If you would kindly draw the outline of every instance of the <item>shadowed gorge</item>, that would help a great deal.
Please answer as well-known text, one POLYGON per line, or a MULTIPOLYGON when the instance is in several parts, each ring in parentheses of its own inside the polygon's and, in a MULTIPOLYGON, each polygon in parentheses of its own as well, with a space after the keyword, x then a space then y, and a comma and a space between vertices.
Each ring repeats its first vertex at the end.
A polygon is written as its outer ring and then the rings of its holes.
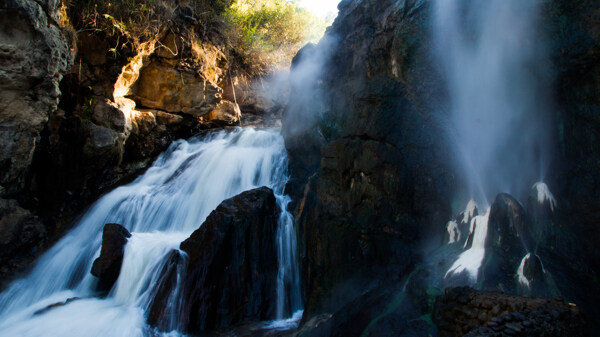
POLYGON ((594 336, 599 327, 600 191, 600 3, 590 0, 341 0, 336 18, 327 22, 325 13, 308 11, 305 1, 269 0, 96 1, 64 0, 8 0, 0 4, 0 282, 0 336, 102 336, 179 337, 188 336, 594 336))

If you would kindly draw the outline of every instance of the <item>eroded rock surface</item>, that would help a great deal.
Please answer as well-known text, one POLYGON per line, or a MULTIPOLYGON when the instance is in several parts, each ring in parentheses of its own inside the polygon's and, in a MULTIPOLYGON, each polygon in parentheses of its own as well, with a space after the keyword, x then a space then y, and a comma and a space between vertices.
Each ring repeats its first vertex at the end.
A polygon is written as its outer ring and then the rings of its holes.
POLYGON ((20 191, 23 187, 25 176, 29 169, 37 143, 37 137, 44 127, 50 113, 56 110, 60 96, 59 85, 63 73, 71 66, 73 59, 70 41, 60 27, 57 12, 59 1, 6 0, 0 4, 0 21, 3 27, 0 31, 0 141, 2 145, 0 152, 0 182, 5 189, 4 193, 20 191))

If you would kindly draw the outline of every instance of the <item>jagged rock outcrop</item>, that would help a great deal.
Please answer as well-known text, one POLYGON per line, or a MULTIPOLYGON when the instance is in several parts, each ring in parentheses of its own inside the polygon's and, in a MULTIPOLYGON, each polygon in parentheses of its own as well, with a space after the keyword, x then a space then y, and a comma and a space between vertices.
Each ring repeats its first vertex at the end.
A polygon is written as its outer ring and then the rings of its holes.
POLYGON ((366 1, 341 1, 339 16, 318 46, 305 48, 297 57, 294 67, 302 71, 303 78, 297 87, 323 91, 317 97, 304 90, 295 90, 292 82, 292 96, 283 117, 283 132, 290 155, 291 193, 295 200, 308 200, 313 209, 303 209, 302 216, 312 216, 311 221, 299 218, 306 281, 307 315, 334 310, 357 294, 357 290, 365 291, 380 279, 392 279, 405 276, 418 259, 414 245, 426 235, 432 240, 440 241, 441 237, 432 237, 429 230, 449 218, 450 187, 453 182, 446 157, 444 134, 438 118, 431 113, 435 90, 434 70, 429 67, 428 23, 429 5, 423 1, 366 1), (302 58, 322 63, 312 78, 308 77, 302 58), (313 184, 308 188, 307 179, 314 175, 313 184))
POLYGON ((58 12, 59 2, 51 0, 34 1, 26 0, 7 0, 0 3, 0 20, 4 28, 0 31, 0 141, 3 145, 0 151, 0 182, 4 188, 3 194, 19 192, 24 186, 25 178, 32 160, 38 137, 48 119, 48 115, 57 109, 60 94, 59 85, 63 73, 71 66, 73 59, 69 38, 62 29, 58 12))
MULTIPOLYGON (((0 34, 0 142, 4 145, 0 151, 0 197, 17 200, 19 205, 39 218, 45 229, 34 251, 39 253, 69 227, 71 220, 89 204, 108 189, 132 180, 175 139, 188 138, 202 130, 240 124, 241 111, 235 100, 235 96, 223 98, 223 89, 231 80, 230 63, 226 55, 228 47, 222 43, 219 30, 210 33, 212 38, 196 34, 201 14, 185 6, 164 6, 165 10, 172 11, 172 20, 166 20, 149 41, 137 41, 130 33, 114 29, 103 29, 101 21, 110 17, 99 18, 97 29, 91 29, 78 1, 61 6, 59 1, 41 1, 11 0, 0 5, 1 23, 6 27, 0 34)), ((0 281, 15 271, 7 266, 0 276, 0 281)), ((6 265, 26 265, 21 256, 13 256, 21 262, 6 265)))
POLYGON ((433 319, 438 328, 440 336, 561 336, 584 336, 587 332, 587 327, 581 310, 574 304, 564 302, 561 298, 549 299, 538 299, 514 296, 496 292, 477 291, 467 287, 446 289, 445 293, 437 298, 433 319))
MULTIPOLYGON (((39 135, 44 128, 50 114, 56 111, 60 97, 59 84, 63 74, 73 63, 73 54, 69 35, 63 30, 58 9, 61 2, 50 0, 33 1, 27 0, 7 0, 0 3, 0 21, 2 25, 0 32, 0 144, 0 198, 17 199, 27 185, 27 179, 35 151, 39 145, 39 135)), ((2 216, 2 267, 0 271, 0 280, 4 280, 6 276, 25 266, 44 244, 47 232, 41 221, 20 202, 0 199, 0 212, 2 216)))
MULTIPOLYGON (((271 189, 263 187, 245 192, 224 201, 208 216, 206 220, 179 248, 188 256, 182 295, 183 301, 181 312, 182 329, 191 333, 229 326, 248 321, 262 321, 275 318, 276 310, 276 289, 278 271, 276 233, 280 210, 271 189)), ((149 314, 149 323, 161 327, 164 298, 160 298, 160 294, 169 294, 171 290, 159 289, 159 297, 155 298, 149 314)), ((166 288, 174 287, 173 281, 163 283, 166 288)))
POLYGON ((106 293, 111 289, 119 277, 124 256, 125 246, 131 235, 127 229, 118 224, 106 224, 103 230, 101 251, 100 255, 94 262, 90 273, 98 278, 97 290, 106 293))

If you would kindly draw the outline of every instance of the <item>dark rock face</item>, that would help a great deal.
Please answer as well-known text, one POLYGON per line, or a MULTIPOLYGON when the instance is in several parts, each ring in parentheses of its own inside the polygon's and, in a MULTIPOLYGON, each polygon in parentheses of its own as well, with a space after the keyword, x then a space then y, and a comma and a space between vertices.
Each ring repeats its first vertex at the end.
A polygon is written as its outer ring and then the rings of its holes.
POLYGON ((4 276, 15 268, 19 268, 28 262, 31 256, 35 254, 39 247, 45 240, 46 231, 40 220, 25 209, 21 208, 16 200, 10 200, 0 199, 0 276, 4 276))
MULTIPOLYGON (((291 182, 288 190, 295 200, 304 270, 307 322, 314 314, 335 312, 355 294, 372 286, 368 279, 402 277, 420 258, 414 251, 415 243, 431 237, 448 218, 451 192, 456 182, 446 164, 450 161, 444 147, 443 109, 439 109, 434 98, 444 96, 434 69, 429 68, 429 7, 427 1, 348 1, 339 3, 340 14, 327 34, 327 41, 304 49, 294 62, 293 68, 302 69, 302 60, 322 53, 322 71, 304 82, 305 87, 316 88, 320 93, 306 103, 301 96, 305 91, 292 96, 283 118, 283 132, 290 155, 291 182), (308 125, 307 130, 297 131, 298 120, 308 125), (308 113, 298 119, 297 110, 308 113)), ((520 293, 516 271, 525 255, 531 253, 524 266, 524 273, 532 284, 538 282, 544 285, 531 287, 544 290, 533 295, 563 294, 579 304, 592 303, 598 298, 597 285, 600 255, 596 242, 598 228, 599 154, 596 145, 600 128, 597 111, 600 104, 598 92, 600 32, 597 19, 600 8, 598 1, 547 0, 543 5, 543 23, 550 39, 550 55, 554 65, 546 67, 555 75, 556 114, 550 123, 559 149, 548 177, 559 205, 553 212, 528 207, 528 215, 512 197, 500 196, 491 214, 488 240, 491 247, 484 261, 483 274, 488 276, 482 287, 520 293)))
POLYGON ((170 331, 180 329, 179 323, 182 299, 180 289, 181 284, 178 284, 179 278, 184 278, 186 274, 183 270, 187 268, 187 257, 179 251, 174 250, 167 256, 166 261, 160 272, 158 282, 154 285, 155 289, 155 295, 148 307, 147 318, 147 322, 152 326, 157 328, 161 331, 170 331))
POLYGON ((549 221, 545 222, 546 236, 541 238, 538 253, 544 263, 545 269, 551 272, 563 296, 579 304, 592 317, 598 317, 600 313, 597 303, 600 298, 600 249, 597 239, 600 235, 600 229, 597 225, 600 221, 600 153, 598 146, 600 134, 600 95, 598 91, 600 84, 600 31, 598 22, 600 3, 592 0, 573 1, 561 0, 546 1, 544 9, 546 27, 550 41, 549 47, 555 71, 553 96, 556 102, 555 109, 554 132, 557 143, 554 162, 548 179, 557 203, 554 213, 549 221))
POLYGON ((124 256, 125 246, 131 235, 124 227, 118 224, 106 224, 103 231, 101 252, 99 257, 94 262, 91 271, 92 275, 98 277, 97 291, 106 293, 113 287, 119 276, 124 256))
POLYGON ((573 304, 564 302, 561 298, 549 299, 537 299, 507 295, 502 293, 494 292, 478 291, 467 287, 446 289, 445 294, 437 298, 433 319, 434 323, 439 327, 439 336, 574 336, 582 336, 587 334, 587 328, 583 316, 579 308, 573 304))
MULTIPOLYGON (((182 243, 180 248, 188 255, 188 265, 183 283, 183 304, 181 312, 182 329, 191 333, 225 327, 241 322, 266 320, 275 318, 276 310, 276 289, 278 268, 276 236, 278 219, 280 212, 273 193, 269 188, 264 187, 249 191, 222 202, 208 217, 198 230, 182 243)), ((171 292, 160 290, 149 317, 150 324, 162 320, 161 313, 161 303, 166 303, 159 295, 171 292)), ((164 282, 165 287, 173 287, 172 277, 166 276, 172 280, 164 282)))
POLYGON ((295 69, 303 69, 302 60, 321 54, 322 71, 304 82, 304 87, 317 88, 323 92, 306 100, 299 96, 307 91, 292 91, 292 97, 283 118, 283 132, 290 155, 291 184, 289 193, 297 200, 308 200, 302 214, 312 219, 299 217, 303 263, 305 267, 307 307, 305 314, 332 312, 356 295, 356 289, 366 290, 379 278, 396 278, 406 273, 418 258, 413 248, 423 237, 439 243, 441 237, 432 236, 434 226, 445 223, 449 216, 449 191, 453 182, 446 159, 445 142, 439 119, 431 113, 432 97, 439 88, 433 85, 434 71, 428 66, 428 3, 421 1, 343 1, 340 5, 340 14, 322 42, 316 47, 306 47, 295 62, 295 69), (298 130, 296 124, 300 119, 308 129, 298 130), (299 111, 309 115, 299 117, 294 115, 299 111), (307 179, 314 175, 309 189, 307 179))
POLYGON ((517 286, 516 273, 522 258, 528 253, 533 251, 534 245, 527 232, 530 226, 527 221, 527 216, 521 204, 508 194, 500 194, 495 199, 491 207, 488 224, 488 233, 486 239, 486 252, 480 272, 484 289, 493 290, 499 290, 511 293, 516 293, 517 286))
POLYGON ((429 306, 421 297, 418 301, 412 294, 405 292, 399 284, 387 284, 371 290, 355 298, 333 314, 326 314, 318 315, 307 320, 294 336, 309 336, 313 337, 342 336, 420 336, 435 335, 436 327, 426 320, 427 315, 422 315, 421 306, 429 306))

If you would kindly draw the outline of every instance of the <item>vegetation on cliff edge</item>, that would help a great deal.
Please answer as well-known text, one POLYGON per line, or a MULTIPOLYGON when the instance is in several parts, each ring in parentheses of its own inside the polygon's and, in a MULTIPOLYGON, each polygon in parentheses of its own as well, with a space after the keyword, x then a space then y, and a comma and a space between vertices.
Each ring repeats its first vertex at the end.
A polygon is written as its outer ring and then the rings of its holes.
POLYGON ((166 27, 178 22, 183 22, 195 30, 194 34, 202 40, 220 46, 232 56, 236 67, 251 75, 257 75, 265 72, 274 67, 287 66, 299 48, 306 42, 318 40, 323 34, 327 25, 326 21, 297 6, 295 0, 117 0, 110 1, 93 0, 62 0, 75 31, 101 31, 110 36, 124 36, 110 51, 115 53, 121 48, 129 47, 134 49, 142 43, 157 38, 166 27))

